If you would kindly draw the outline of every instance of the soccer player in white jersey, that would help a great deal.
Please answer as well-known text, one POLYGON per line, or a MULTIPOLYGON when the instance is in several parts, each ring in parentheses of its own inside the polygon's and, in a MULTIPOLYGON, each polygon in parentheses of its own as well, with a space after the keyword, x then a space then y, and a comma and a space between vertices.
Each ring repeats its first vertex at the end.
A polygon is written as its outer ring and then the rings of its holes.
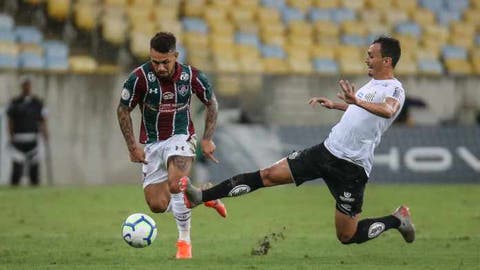
POLYGON ((362 243, 375 238, 388 229, 397 228, 406 242, 411 243, 415 238, 415 230, 408 207, 400 206, 390 215, 359 220, 362 209, 364 190, 372 168, 374 149, 380 142, 381 137, 398 115, 404 103, 405 93, 401 83, 394 76, 394 69, 401 55, 400 44, 398 40, 388 37, 380 37, 370 44, 365 62, 368 68, 368 75, 373 78, 356 92, 354 86, 344 79, 340 81, 341 92, 337 96, 344 102, 336 102, 324 97, 312 97, 308 103, 313 106, 319 104, 328 109, 336 109, 345 111, 342 118, 333 128, 323 143, 301 151, 294 152, 267 168, 254 172, 234 176, 207 190, 201 190, 191 185, 187 177, 181 178, 180 183, 188 207, 194 207, 202 202, 219 198, 237 196, 251 192, 259 188, 291 183, 299 184, 322 177, 336 201, 335 223, 338 240, 343 244, 362 243))
MULTIPOLYGON (((204 73, 192 66, 177 62, 176 38, 173 34, 166 32, 159 32, 150 41, 150 60, 133 70, 125 82, 121 93, 121 97, 117 111, 118 121, 129 152, 130 158, 132 162, 142 163, 143 183, 145 199, 152 212, 173 212, 179 233, 176 259, 190 259, 192 255, 190 236, 191 210, 185 207, 183 196, 177 185, 179 179, 190 174, 196 150, 196 139, 194 126, 190 113, 190 106, 191 100, 195 95, 206 107, 205 129, 201 142, 203 152, 206 157, 218 162, 213 154, 216 148, 213 139, 217 116, 217 109, 218 105, 212 87, 204 73), (144 148, 137 144, 134 135, 130 113, 138 105, 142 115, 139 138, 140 143, 145 144, 144 148)), ((225 206, 218 200, 205 202, 205 206, 213 208, 223 217, 227 215, 225 206)))

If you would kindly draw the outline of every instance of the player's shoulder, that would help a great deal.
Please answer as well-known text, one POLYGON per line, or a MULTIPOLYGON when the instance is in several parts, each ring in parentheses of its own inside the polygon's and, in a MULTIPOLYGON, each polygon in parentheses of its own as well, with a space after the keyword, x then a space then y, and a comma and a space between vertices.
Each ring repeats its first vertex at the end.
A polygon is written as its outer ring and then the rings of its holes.
POLYGON ((149 61, 140 65, 133 69, 133 71, 129 74, 133 74, 137 77, 143 77, 147 76, 148 73, 153 73, 153 71, 152 66, 150 61, 149 61))

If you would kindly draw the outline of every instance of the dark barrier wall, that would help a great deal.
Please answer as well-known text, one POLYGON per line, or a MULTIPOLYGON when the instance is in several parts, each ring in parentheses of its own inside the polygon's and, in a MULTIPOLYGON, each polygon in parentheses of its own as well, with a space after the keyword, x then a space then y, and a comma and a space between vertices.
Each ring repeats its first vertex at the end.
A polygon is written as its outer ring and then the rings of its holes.
MULTIPOLYGON (((480 183, 480 127, 420 127, 410 128, 394 126, 385 134, 375 152, 375 163, 369 181, 381 183, 390 182, 401 183, 405 182, 414 183, 480 183)), ((284 155, 294 149, 285 149, 295 146, 299 149, 321 142, 328 134, 330 128, 310 127, 304 127, 290 128, 278 128, 278 133, 284 145, 290 145, 284 149, 284 155)))

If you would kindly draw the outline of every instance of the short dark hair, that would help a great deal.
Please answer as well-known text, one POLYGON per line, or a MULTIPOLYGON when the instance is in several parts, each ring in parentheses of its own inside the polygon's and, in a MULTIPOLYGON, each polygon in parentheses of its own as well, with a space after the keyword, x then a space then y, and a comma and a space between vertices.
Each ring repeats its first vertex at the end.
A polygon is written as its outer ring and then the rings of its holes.
POLYGON ((150 41, 150 47, 154 49, 156 51, 161 53, 165 53, 172 52, 176 51, 176 39, 175 35, 169 32, 159 32, 155 34, 155 35, 150 41))
POLYGON ((372 42, 372 44, 379 43, 381 46, 381 53, 382 57, 390 57, 392 60, 392 65, 394 69, 397 63, 400 58, 401 54, 400 42, 396 39, 391 37, 384 36, 380 36, 372 42))

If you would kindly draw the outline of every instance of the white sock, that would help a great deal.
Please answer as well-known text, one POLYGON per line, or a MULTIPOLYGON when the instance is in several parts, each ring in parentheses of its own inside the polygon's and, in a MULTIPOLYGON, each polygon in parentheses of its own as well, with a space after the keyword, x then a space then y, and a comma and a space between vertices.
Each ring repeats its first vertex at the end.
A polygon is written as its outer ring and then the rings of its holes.
POLYGON ((171 200, 172 210, 177 226, 178 232, 179 230, 179 235, 178 240, 186 241, 190 243, 190 238, 191 216, 191 209, 187 208, 185 205, 183 197, 183 193, 179 193, 175 194, 171 194, 171 200))

